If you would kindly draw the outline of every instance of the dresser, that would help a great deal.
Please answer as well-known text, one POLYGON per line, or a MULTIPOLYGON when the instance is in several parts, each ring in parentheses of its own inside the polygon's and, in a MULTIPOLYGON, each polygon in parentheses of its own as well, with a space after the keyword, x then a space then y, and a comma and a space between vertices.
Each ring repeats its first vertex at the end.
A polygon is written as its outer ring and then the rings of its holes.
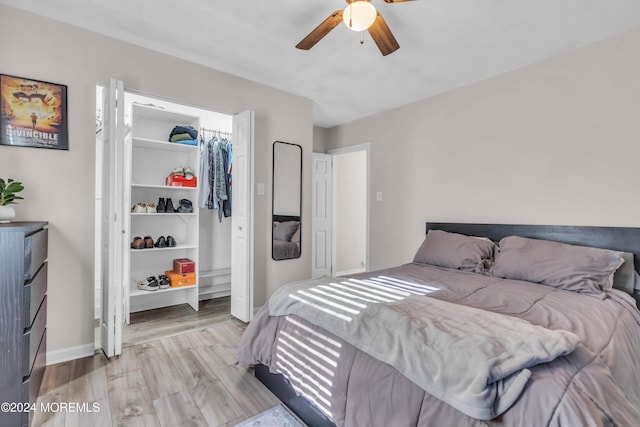
POLYGON ((47 222, 15 222, 8 224, 0 224, 0 403, 17 404, 8 411, 0 411, 0 426, 29 426, 33 411, 19 412, 23 403, 36 403, 46 364, 47 273, 48 232, 47 222))

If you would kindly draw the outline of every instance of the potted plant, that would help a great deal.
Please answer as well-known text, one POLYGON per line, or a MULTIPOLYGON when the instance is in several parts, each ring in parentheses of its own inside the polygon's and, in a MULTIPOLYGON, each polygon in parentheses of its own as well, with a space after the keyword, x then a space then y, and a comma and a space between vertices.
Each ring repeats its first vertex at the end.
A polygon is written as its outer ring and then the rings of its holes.
POLYGON ((24 189, 22 183, 9 178, 6 181, 0 177, 0 223, 9 223, 15 216, 15 211, 11 205, 16 204, 16 200, 20 200, 24 198, 19 196, 15 193, 18 193, 24 189))

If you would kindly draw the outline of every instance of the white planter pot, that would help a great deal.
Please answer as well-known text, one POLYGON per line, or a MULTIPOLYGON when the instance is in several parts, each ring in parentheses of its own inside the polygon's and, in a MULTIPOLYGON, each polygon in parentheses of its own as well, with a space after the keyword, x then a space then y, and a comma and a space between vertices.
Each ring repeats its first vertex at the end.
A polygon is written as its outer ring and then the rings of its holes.
POLYGON ((0 223, 10 223, 11 221, 15 216, 15 211, 12 206, 0 206, 0 223))

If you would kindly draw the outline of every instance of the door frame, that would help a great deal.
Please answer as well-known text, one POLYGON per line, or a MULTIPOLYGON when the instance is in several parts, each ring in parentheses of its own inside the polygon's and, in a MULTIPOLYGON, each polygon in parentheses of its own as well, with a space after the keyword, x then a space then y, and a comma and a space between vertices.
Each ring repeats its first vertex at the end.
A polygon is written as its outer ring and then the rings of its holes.
POLYGON ((366 162, 366 196, 365 200, 366 210, 366 220, 365 243, 366 253, 364 270, 369 272, 370 264, 370 200, 370 171, 371 147, 370 143, 364 143, 355 145, 328 150, 326 153, 332 155, 332 206, 331 231, 332 235, 331 250, 332 255, 331 264, 331 275, 335 277, 336 271, 336 244, 337 240, 335 222, 337 211, 336 193, 334 190, 338 184, 335 174, 335 169, 333 166, 333 158, 337 155, 355 152, 365 152, 366 162))
MULTIPOLYGON (((105 308, 105 290, 102 285, 104 272, 101 263, 101 258, 97 253, 94 259, 94 274, 95 288, 100 282, 100 298, 95 298, 94 304, 100 303, 100 313, 101 331, 114 329, 115 333, 112 337, 116 342, 105 349, 105 338, 101 336, 100 341, 96 340, 96 349, 102 349, 108 357, 120 355, 122 347, 122 328, 125 322, 125 302, 123 297, 125 284, 121 284, 121 288, 112 295, 121 302, 114 305, 114 317, 108 316, 114 321, 114 325, 104 328, 102 314, 105 308)), ((247 309, 253 316, 254 306, 253 296, 254 292, 254 253, 253 253, 255 234, 254 226, 255 208, 254 194, 255 158, 254 139, 255 125, 254 112, 249 110, 250 116, 249 175, 248 187, 250 200, 248 210, 248 216, 247 239, 250 250, 246 259, 248 286, 248 292, 247 304, 251 305, 247 309)), ((94 234, 96 251, 101 251, 104 244, 103 232, 108 232, 103 229, 103 221, 98 219, 102 212, 104 195, 102 189, 107 171, 103 164, 105 160, 101 141, 97 138, 96 143, 95 203, 96 209, 95 217, 96 221, 94 234)), ((208 108, 192 106, 186 103, 146 94, 133 90, 125 89, 123 81, 112 79, 110 84, 97 83, 96 87, 102 86, 107 88, 115 82, 122 90, 122 95, 129 92, 146 96, 169 102, 203 110, 208 108)), ((124 125, 119 129, 115 129, 111 132, 118 132, 118 146, 120 153, 124 147, 124 125)), ((118 122, 123 123, 125 103, 124 98, 118 102, 116 111, 120 118, 118 122)), ((122 214, 122 209, 127 209, 125 201, 120 199, 122 203, 116 208, 120 214, 116 216, 121 222, 122 214)), ((117 233, 117 236, 122 236, 124 224, 120 224, 116 230, 109 230, 108 233, 117 233)), ((114 245, 122 253, 123 243, 114 245)), ((241 112, 231 115, 235 116, 246 112, 241 112)), ((108 295, 110 291, 106 290, 107 297, 113 299, 108 295)), ((123 268, 121 259, 119 269, 123 268)), ((125 166, 121 161, 119 167, 125 166)))

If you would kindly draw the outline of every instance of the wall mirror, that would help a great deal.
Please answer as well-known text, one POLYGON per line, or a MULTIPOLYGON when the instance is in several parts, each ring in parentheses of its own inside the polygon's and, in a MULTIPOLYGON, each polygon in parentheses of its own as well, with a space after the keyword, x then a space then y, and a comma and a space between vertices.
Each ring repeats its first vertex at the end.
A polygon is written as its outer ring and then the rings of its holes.
POLYGON ((277 260, 282 260, 299 258, 301 253, 301 217, 302 195, 302 147, 297 144, 276 141, 273 145, 272 216, 272 259, 277 260))

